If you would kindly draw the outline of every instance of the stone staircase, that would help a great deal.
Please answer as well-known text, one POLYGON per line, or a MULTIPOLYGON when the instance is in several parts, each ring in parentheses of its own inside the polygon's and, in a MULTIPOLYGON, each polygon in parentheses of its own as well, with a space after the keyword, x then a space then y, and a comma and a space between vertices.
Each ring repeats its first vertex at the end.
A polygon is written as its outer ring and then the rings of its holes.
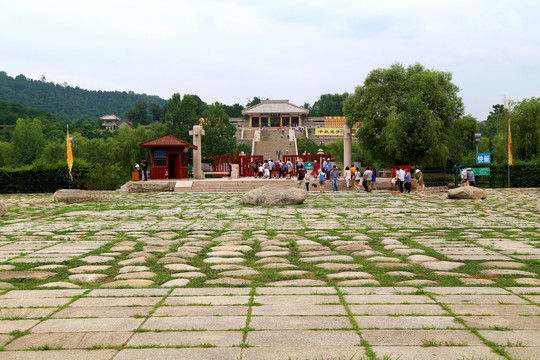
POLYGON ((286 131, 284 136, 285 137, 281 138, 281 130, 275 129, 270 128, 270 129, 261 130, 260 135, 260 141, 255 142, 255 148, 254 155, 263 155, 264 159, 277 159, 277 155, 276 151, 282 150, 282 155, 296 155, 295 146, 294 140, 288 141, 286 131))

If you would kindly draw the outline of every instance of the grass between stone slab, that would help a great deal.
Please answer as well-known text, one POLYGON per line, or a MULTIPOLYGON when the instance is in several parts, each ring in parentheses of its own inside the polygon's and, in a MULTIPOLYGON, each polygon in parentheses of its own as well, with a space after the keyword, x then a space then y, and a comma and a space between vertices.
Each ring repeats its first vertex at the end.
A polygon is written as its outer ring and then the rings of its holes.
POLYGON ((353 314, 348 305, 341 290, 336 286, 334 287, 342 305, 344 307, 352 327, 360 338, 360 344, 365 348, 366 355, 369 360, 377 360, 376 355, 372 349, 370 344, 363 338, 362 333, 355 319, 353 314))
MULTIPOLYGON (((41 320, 32 327, 32 328, 45 321, 51 318, 55 314, 64 309, 70 306, 70 305, 90 292, 92 290, 86 290, 86 291, 78 295, 71 297, 71 300, 65 304, 57 307, 57 309, 47 316, 38 319, 41 320)), ((16 330, 9 333, 12 337, 8 342, 4 344, 4 346, 8 345, 18 338, 27 335, 31 333, 31 328, 24 331, 16 330)), ((36 350, 57 350, 56 348, 46 349, 41 349, 37 348, 36 350)))
POLYGON ((252 307, 254 306, 255 302, 256 291, 256 287, 252 287, 252 288, 249 294, 250 298, 248 302, 248 308, 245 327, 241 329, 243 333, 242 336, 242 340, 240 344, 238 346, 242 348, 246 348, 250 347, 249 343, 247 341, 247 337, 249 332, 255 330, 251 327, 250 327, 252 312, 252 307))
POLYGON ((468 325, 460 316, 452 311, 449 306, 437 300, 432 294, 428 293, 425 295, 429 297, 442 308, 454 317, 454 321, 464 326, 466 330, 468 330, 476 336, 486 345, 491 348, 494 352, 508 360, 512 360, 512 358, 505 352, 504 347, 494 342, 489 340, 479 333, 477 329, 468 325))

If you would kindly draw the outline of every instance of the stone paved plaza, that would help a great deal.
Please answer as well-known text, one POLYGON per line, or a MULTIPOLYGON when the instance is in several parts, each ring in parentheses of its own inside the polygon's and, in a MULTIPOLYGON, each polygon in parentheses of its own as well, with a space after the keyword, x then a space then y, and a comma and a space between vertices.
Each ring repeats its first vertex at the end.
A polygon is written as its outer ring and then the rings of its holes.
POLYGON ((535 210, 540 193, 538 189, 488 190, 487 200, 448 200, 445 193, 396 195, 386 191, 368 193, 311 193, 304 205, 269 208, 241 205, 242 193, 176 193, 116 194, 106 201, 73 204, 55 203, 51 194, 0 196, 9 211, 0 221, 0 359, 320 359, 476 359, 540 359, 540 214, 535 210))

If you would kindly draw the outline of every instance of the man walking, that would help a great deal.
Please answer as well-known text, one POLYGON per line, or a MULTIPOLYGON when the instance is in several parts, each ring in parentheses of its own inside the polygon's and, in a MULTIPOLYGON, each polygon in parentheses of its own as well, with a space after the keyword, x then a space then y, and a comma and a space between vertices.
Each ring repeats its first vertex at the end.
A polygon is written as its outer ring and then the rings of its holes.
POLYGON ((363 174, 364 180, 364 187, 366 192, 370 192, 371 190, 372 181, 373 173, 370 169, 371 168, 367 167, 363 174))
POLYGON ((469 168, 467 169, 468 177, 468 182, 469 186, 473 186, 474 187, 476 186, 475 181, 475 175, 471 168, 469 168))
POLYGON ((332 190, 333 192, 337 192, 338 188, 338 182, 339 172, 336 167, 337 166, 333 166, 332 170, 330 173, 330 177, 332 185, 332 190))
POLYGON ((406 188, 408 193, 410 193, 412 182, 412 178, 410 173, 408 169, 405 169, 405 173, 404 182, 405 188, 406 188))

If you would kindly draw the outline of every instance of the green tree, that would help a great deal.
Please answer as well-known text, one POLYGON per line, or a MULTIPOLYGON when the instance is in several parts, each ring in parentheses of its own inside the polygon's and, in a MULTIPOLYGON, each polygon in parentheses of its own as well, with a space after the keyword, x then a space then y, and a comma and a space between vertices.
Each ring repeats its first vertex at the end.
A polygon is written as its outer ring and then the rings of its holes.
POLYGON ((415 163, 425 166, 446 166, 449 159, 449 148, 456 139, 450 139, 449 130, 452 124, 463 115, 464 109, 461 99, 457 95, 459 88, 451 82, 451 73, 425 69, 420 63, 405 68, 400 64, 394 64, 388 69, 377 69, 370 72, 363 85, 356 88, 354 93, 345 100, 344 113, 350 126, 359 123, 357 136, 368 157, 382 164, 389 164, 395 162, 415 163))
POLYGON ((16 166, 30 165, 35 160, 40 157, 42 151, 46 143, 46 141, 43 135, 41 121, 38 119, 31 120, 18 119, 13 133, 12 140, 14 155, 14 162, 16 166))
POLYGON ((227 105, 224 105, 225 111, 229 117, 242 117, 242 113, 241 113, 244 108, 243 106, 237 103, 236 103, 231 106, 227 105))
POLYGON ((235 136, 236 130, 235 126, 231 124, 223 106, 217 102, 210 105, 203 113, 204 122, 203 123, 205 134, 202 138, 202 153, 203 157, 209 160, 218 155, 234 155, 236 148, 236 138, 235 136))
POLYGON ((147 109, 147 105, 145 101, 141 100, 136 103, 132 109, 125 113, 126 118, 132 123, 134 127, 141 125, 147 125, 151 123, 151 118, 148 113, 147 109))
POLYGON ((319 149, 323 148, 323 151, 326 150, 326 145, 325 147, 322 143, 318 144, 315 141, 310 138, 303 137, 297 139, 297 143, 298 151, 299 154, 304 154, 306 150, 311 154, 317 154, 319 149))
POLYGON ((248 99, 248 103, 246 104, 246 108, 248 108, 258 104, 262 102, 261 101, 260 97, 255 97, 251 100, 252 99, 248 99))
POLYGON ((349 95, 347 92, 342 94, 327 94, 321 95, 320 99, 315 102, 312 107, 310 111, 310 116, 343 116, 343 104, 346 99, 349 95))
POLYGON ((150 104, 150 111, 152 118, 153 121, 156 122, 162 122, 164 121, 165 111, 163 110, 167 110, 162 108, 156 104, 150 104))
MULTIPOLYGON (((474 134, 479 132, 479 124, 476 118, 470 115, 468 115, 460 118, 453 122, 449 132, 450 139, 449 154, 450 160, 452 164, 460 164, 466 162, 469 164, 472 163, 466 159, 475 158, 476 148, 476 144, 474 141, 474 134)), ((489 140, 484 136, 479 146, 479 150, 488 147, 489 140)))
POLYGON ((13 162, 13 146, 11 143, 7 142, 0 142, 0 168, 5 167, 9 167, 13 162))
POLYGON ((169 127, 170 133, 186 141, 191 142, 190 140, 189 131, 200 122, 196 112, 198 107, 197 101, 190 95, 186 95, 182 98, 179 93, 175 93, 168 102, 167 105, 168 112, 166 116, 166 121, 169 127))
POLYGON ((510 115, 513 155, 515 159, 525 161, 540 160, 540 98, 525 99, 515 104, 510 115))

